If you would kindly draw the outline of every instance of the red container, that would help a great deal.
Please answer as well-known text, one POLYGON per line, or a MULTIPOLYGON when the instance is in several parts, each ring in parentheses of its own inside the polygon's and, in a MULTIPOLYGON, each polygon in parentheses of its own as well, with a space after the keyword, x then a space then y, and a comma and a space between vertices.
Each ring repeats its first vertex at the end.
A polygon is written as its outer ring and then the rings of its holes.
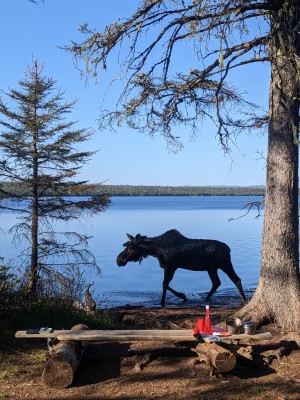
POLYGON ((206 314, 204 322, 204 328, 203 332, 210 334, 212 334, 213 333, 211 325, 210 316, 210 312, 209 305, 206 305, 206 314))
POLYGON ((203 319, 198 319, 198 322, 197 327, 199 332, 204 332, 204 324, 205 320, 203 319))

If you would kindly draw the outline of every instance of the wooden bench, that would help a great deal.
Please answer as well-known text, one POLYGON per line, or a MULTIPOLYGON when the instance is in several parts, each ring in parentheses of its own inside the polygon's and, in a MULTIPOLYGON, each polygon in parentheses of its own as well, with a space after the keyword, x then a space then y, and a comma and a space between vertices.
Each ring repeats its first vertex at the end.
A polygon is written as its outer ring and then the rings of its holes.
POLYGON ((205 334, 201 334, 201 337, 193 336, 193 329, 165 330, 89 330, 86 326, 78 325, 69 330, 55 330, 51 333, 47 332, 39 333, 28 333, 25 331, 17 331, 15 337, 21 339, 45 339, 50 340, 55 343, 52 349, 51 356, 48 360, 45 366, 42 377, 45 386, 59 389, 69 387, 73 381, 74 375, 79 365, 86 346, 89 341, 100 342, 122 342, 145 341, 163 341, 186 342, 196 342, 196 347, 195 351, 200 357, 204 357, 212 369, 223 372, 227 372, 234 368, 236 362, 234 354, 215 343, 211 343, 211 341, 221 340, 232 341, 247 339, 264 340, 272 339, 272 336, 270 332, 258 333, 254 335, 240 334, 221 337, 205 334))
MULTIPOLYGON (((16 331, 15 338, 30 339, 34 338, 38 339, 49 338, 56 339, 60 341, 96 341, 121 342, 144 341, 199 341, 199 339, 193 335, 192 329, 182 329, 177 330, 56 330, 51 333, 27 334, 26 331, 16 331)), ((232 340, 242 340, 246 339, 263 340, 267 340, 272 338, 272 334, 268 332, 261 333, 257 333, 253 335, 239 334, 221 337, 221 339, 232 340)), ((203 340, 209 342, 220 336, 216 336, 205 334, 201 334, 203 340)))

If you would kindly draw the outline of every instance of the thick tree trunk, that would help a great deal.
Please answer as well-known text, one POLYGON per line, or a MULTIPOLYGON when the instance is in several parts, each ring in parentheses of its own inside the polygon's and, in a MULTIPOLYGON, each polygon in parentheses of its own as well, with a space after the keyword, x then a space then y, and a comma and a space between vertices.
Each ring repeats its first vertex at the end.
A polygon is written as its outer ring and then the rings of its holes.
POLYGON ((298 25, 300 7, 297 0, 285 1, 272 21, 269 51, 271 61, 272 75, 270 91, 268 145, 266 196, 265 197, 265 209, 260 280, 256 291, 250 303, 236 315, 245 319, 250 318, 261 324, 266 320, 276 321, 282 328, 290 330, 300 330, 300 290, 299 269, 298 200, 298 156, 299 106, 299 31, 298 25))

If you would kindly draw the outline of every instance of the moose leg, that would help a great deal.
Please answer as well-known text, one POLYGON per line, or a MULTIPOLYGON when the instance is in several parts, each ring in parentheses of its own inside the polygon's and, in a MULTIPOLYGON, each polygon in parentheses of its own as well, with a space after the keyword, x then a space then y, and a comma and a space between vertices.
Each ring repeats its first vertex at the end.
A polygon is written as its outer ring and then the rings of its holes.
POLYGON ((178 292, 173 289, 169 286, 168 285, 167 290, 168 290, 176 296, 184 300, 185 302, 187 299, 184 293, 180 292, 178 292))
POLYGON ((221 282, 218 275, 217 270, 218 269, 212 269, 208 270, 208 273, 212 283, 212 287, 205 300, 209 300, 221 284, 221 282))
POLYGON ((233 283, 234 283, 238 290, 242 299, 243 303, 245 303, 247 302, 243 289, 241 282, 241 280, 234 270, 231 261, 228 267, 229 268, 222 269, 224 268, 219 268, 221 269, 225 272, 233 283))
POLYGON ((167 290, 168 290, 175 295, 180 298, 184 300, 186 300, 186 296, 183 293, 179 292, 176 291, 169 286, 170 281, 172 280, 175 272, 175 270, 170 270, 166 268, 164 268, 164 272, 163 289, 161 301, 161 306, 163 307, 165 306, 165 302, 166 294, 167 290))

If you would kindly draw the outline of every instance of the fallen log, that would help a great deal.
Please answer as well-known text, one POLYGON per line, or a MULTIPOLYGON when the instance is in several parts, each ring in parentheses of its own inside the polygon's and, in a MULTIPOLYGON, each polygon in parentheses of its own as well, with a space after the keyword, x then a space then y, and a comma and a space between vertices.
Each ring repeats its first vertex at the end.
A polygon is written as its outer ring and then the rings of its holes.
POLYGON ((212 369, 218 372, 228 372, 232 370, 236 365, 236 358, 234 354, 230 351, 226 349, 215 343, 199 343, 193 351, 197 353, 201 361, 205 361, 212 369))
MULTIPOLYGON (((87 343, 83 341, 62 341, 54 345, 51 351, 51 355, 44 368, 42 376, 43 384, 47 387, 59 389, 65 388, 71 385, 73 381, 74 375, 80 363, 83 354, 87 346, 87 343)), ((71 328, 72 331, 89 329, 86 325, 78 324, 71 328)))

